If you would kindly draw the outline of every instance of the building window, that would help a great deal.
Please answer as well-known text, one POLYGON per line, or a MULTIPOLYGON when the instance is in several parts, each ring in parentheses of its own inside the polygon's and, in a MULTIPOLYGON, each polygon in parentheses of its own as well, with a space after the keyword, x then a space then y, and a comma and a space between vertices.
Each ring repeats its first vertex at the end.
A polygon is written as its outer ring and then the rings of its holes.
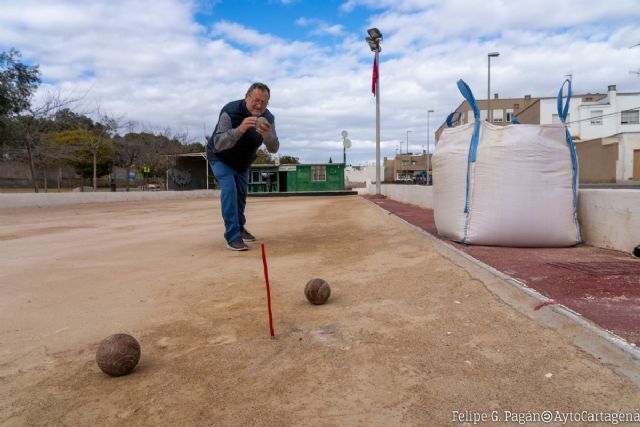
POLYGON ((590 124, 593 125, 602 125, 602 122, 603 110, 592 110, 591 113, 591 119, 590 124))
POLYGON ((504 113, 503 109, 493 109, 492 116, 493 121, 496 122, 503 122, 504 120, 504 113))
POLYGON ((621 124, 639 124, 640 122, 640 111, 636 110, 627 110, 621 112, 621 124))
POLYGON ((511 123, 513 116, 513 110, 511 109, 507 109, 506 112, 506 121, 510 123, 511 123))
POLYGON ((261 175, 260 171, 258 171, 254 170, 253 172, 252 170, 250 182, 253 183, 260 183, 261 181, 261 175))
POLYGON ((317 182, 322 181, 326 181, 326 166, 324 165, 313 165, 311 166, 312 176, 312 181, 317 182))

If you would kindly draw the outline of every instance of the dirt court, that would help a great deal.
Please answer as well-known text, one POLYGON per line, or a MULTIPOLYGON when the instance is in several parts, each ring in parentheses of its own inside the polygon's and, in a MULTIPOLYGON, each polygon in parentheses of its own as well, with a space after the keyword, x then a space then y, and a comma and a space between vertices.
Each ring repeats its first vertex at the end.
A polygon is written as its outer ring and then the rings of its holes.
POLYGON ((248 229, 266 244, 276 339, 269 338, 264 276, 259 242, 251 244, 249 252, 235 253, 225 248, 218 201, 210 199, 110 203, 27 209, 0 209, 0 426, 105 425, 372 426, 426 426, 463 425, 454 419, 454 411, 505 416, 505 411, 524 414, 548 411, 639 411, 640 389, 572 344, 571 339, 528 318, 489 293, 484 284, 434 250, 435 243, 358 196, 328 197, 251 198, 247 207, 248 229), (143 347, 139 366, 128 376, 113 378, 100 372, 94 354, 101 339, 118 331, 134 335, 143 347), (327 305, 313 307, 304 298, 303 285, 314 276, 329 281, 333 292, 327 305))

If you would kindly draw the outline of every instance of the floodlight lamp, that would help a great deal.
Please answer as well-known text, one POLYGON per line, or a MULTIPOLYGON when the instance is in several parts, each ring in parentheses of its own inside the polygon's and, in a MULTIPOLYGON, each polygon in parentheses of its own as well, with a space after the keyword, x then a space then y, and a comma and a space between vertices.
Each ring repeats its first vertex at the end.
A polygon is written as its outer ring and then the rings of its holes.
POLYGON ((495 57, 499 56, 499 52, 492 52, 487 55, 490 57, 495 57))
POLYGON ((376 51, 378 50, 380 45, 379 44, 376 40, 374 40, 370 37, 366 37, 366 40, 369 46, 372 51, 376 51))
POLYGON ((376 28, 375 27, 367 30, 368 33, 371 38, 375 40, 381 40, 383 37, 382 33, 376 28))

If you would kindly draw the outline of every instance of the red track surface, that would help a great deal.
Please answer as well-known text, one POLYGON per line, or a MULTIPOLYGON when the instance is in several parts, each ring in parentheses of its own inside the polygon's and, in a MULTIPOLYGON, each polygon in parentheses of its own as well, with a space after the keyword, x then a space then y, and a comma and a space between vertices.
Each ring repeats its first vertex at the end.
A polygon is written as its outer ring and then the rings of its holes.
POLYGON ((449 241, 438 236, 434 221, 433 211, 391 200, 381 196, 364 196, 384 209, 446 242, 476 259, 524 283, 542 294, 571 309, 603 328, 636 345, 640 345, 640 260, 628 253, 587 246, 564 248, 525 248, 474 246, 469 246, 449 241))

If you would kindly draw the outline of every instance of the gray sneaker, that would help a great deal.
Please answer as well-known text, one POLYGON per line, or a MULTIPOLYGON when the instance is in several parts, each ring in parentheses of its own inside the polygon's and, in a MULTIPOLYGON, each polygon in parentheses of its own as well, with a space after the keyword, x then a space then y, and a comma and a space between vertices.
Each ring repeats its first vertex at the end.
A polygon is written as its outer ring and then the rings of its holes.
POLYGON ((241 232, 241 237, 243 241, 250 242, 255 242, 256 240, 256 238, 250 233, 245 229, 244 228, 241 232))
POLYGON ((248 247, 241 238, 238 238, 228 243, 227 246, 230 249, 234 251, 244 251, 248 250, 248 247))

